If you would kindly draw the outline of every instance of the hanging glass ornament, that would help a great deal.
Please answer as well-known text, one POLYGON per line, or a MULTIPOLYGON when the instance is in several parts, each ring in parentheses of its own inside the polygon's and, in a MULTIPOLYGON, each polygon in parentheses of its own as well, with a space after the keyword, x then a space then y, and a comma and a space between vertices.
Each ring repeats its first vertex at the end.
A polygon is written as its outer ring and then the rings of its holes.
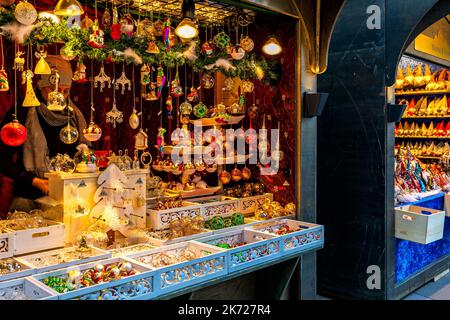
POLYGON ((234 87, 235 83, 236 82, 232 79, 234 78, 227 78, 224 82, 224 90, 228 91, 232 91, 234 87))
POLYGON ((74 52, 70 49, 69 49, 65 46, 60 49, 60 55, 64 60, 69 61, 73 60, 76 57, 74 52))
POLYGON ((254 86, 253 82, 252 82, 248 80, 243 80, 241 84, 243 92, 246 93, 252 93, 254 90, 254 86))
POLYGON ((7 74, 5 70, 4 69, 3 64, 0 70, 0 92, 4 92, 9 90, 9 84, 7 74))
POLYGON ((102 16, 102 24, 105 29, 109 28, 111 23, 111 16, 110 12, 108 8, 105 8, 105 10, 102 16))
POLYGON ((86 76, 86 67, 81 59, 77 62, 77 66, 73 76, 72 80, 77 83, 84 83, 88 82, 88 80, 86 76))
POLYGON ((87 30, 91 29, 94 25, 94 21, 92 19, 91 20, 87 14, 86 14, 84 18, 80 23, 80 25, 81 29, 86 30, 87 30))
POLYGON ((153 29, 152 28, 153 26, 151 21, 147 18, 138 21, 136 27, 135 37, 142 38, 143 38, 147 37, 148 33, 149 35, 153 29))
POLYGON ((171 36, 171 26, 170 28, 171 23, 170 18, 166 17, 165 20, 164 25, 163 36, 163 40, 166 47, 166 51, 169 52, 170 52, 171 48, 171 40, 170 42, 171 36))
POLYGON ((101 138, 102 134, 102 129, 96 124, 92 121, 91 121, 87 127, 83 129, 83 135, 86 140, 93 142, 97 141, 101 138))
POLYGON ((65 98, 63 94, 59 92, 59 87, 58 89, 60 76, 59 76, 58 72, 56 72, 55 77, 55 90, 49 93, 48 96, 47 109, 53 111, 61 111, 66 108, 66 103, 65 98))
POLYGON ((24 55, 24 52, 18 51, 17 50, 14 61, 14 65, 13 69, 17 71, 23 71, 24 69, 25 60, 22 56, 24 55))
POLYGON ((211 42, 206 41, 206 42, 202 44, 201 49, 202 53, 203 53, 208 56, 212 55, 214 53, 214 49, 210 43, 211 42))
POLYGON ((188 94, 187 99, 189 102, 194 103, 199 101, 199 96, 198 91, 195 87, 191 87, 190 89, 190 93, 188 94))
POLYGON ((122 123, 123 121, 123 112, 117 109, 116 102, 115 98, 114 97, 112 109, 108 112, 106 114, 106 121, 107 123, 111 123, 113 126, 113 128, 116 128, 116 124, 118 123, 122 123))
POLYGON ((100 69, 100 73, 96 76, 94 78, 94 87, 97 88, 99 83, 100 85, 100 92, 102 92, 106 85, 104 84, 108 83, 108 88, 111 88, 111 77, 107 76, 105 72, 103 62, 100 69))
POLYGON ((189 102, 185 101, 179 106, 180 112, 183 115, 190 115, 192 112, 193 108, 191 104, 189 102))
POLYGON ((214 77, 209 74, 207 74, 205 73, 202 77, 202 84, 205 89, 210 89, 214 87, 215 81, 214 77))
POLYGON ((70 117, 69 115, 69 120, 67 124, 60 132, 59 136, 61 141, 66 144, 71 144, 75 143, 78 139, 79 134, 77 129, 74 127, 70 125, 70 117))
POLYGON ((161 96, 162 92, 164 86, 166 81, 166 77, 164 74, 163 68, 160 65, 157 70, 157 79, 156 84, 158 88, 157 92, 157 96, 158 98, 161 96))
POLYGON ((27 70, 22 74, 23 80, 22 84, 26 83, 26 94, 24 100, 22 104, 23 107, 33 107, 40 106, 40 103, 35 94, 32 83, 32 79, 34 75, 32 71, 31 70, 27 70))
POLYGON ((119 20, 118 11, 116 6, 114 6, 112 12, 112 19, 111 30, 110 34, 112 39, 117 41, 121 39, 121 25, 119 24, 119 20))
POLYGON ((47 52, 42 50, 38 51, 40 52, 35 52, 35 55, 39 60, 35 67, 34 73, 36 74, 45 75, 50 75, 51 73, 51 69, 49 65, 46 61, 45 59, 47 55, 47 52))
POLYGON ((170 94, 174 97, 180 97, 184 94, 183 91, 182 86, 181 88, 180 81, 178 71, 178 69, 175 78, 171 83, 171 90, 170 94))
POLYGON ((150 68, 148 64, 145 64, 141 67, 140 72, 140 81, 141 85, 145 85, 149 84, 151 80, 150 77, 150 68))
POLYGON ((152 34, 150 38, 150 40, 147 47, 146 52, 150 54, 159 54, 160 52, 159 48, 156 43, 156 39, 152 34))
POLYGON ((132 14, 127 13, 121 17, 119 21, 120 27, 121 32, 131 38, 133 34, 134 28, 134 21, 131 15, 132 14))
POLYGON ((37 12, 34 6, 27 1, 28 0, 23 0, 18 3, 15 9, 14 14, 15 17, 17 21, 24 25, 30 25, 34 23, 36 21, 37 17, 37 12))
POLYGON ((245 51, 241 46, 237 45, 232 49, 231 53, 231 57, 235 60, 239 60, 243 59, 245 55, 245 51))
POLYGON ((5 6, 7 7, 12 5, 15 1, 13 0, 1 0, 0 3, 1 6, 5 6))
POLYGON ((259 110, 258 106, 253 103, 248 109, 248 115, 249 115, 251 119, 255 119, 257 115, 259 110))
POLYGON ((145 100, 150 101, 154 101, 158 100, 158 96, 156 94, 157 87, 155 82, 152 82, 150 85, 150 92, 145 95, 144 98, 145 100))
POLYGON ((172 115, 173 105, 172 98, 170 95, 167 97, 166 104, 167 114, 169 119, 172 119, 172 115))
POLYGON ((97 19, 96 19, 92 27, 92 33, 89 35, 89 39, 87 43, 90 47, 95 48, 103 48, 105 47, 104 40, 104 32, 99 28, 99 24, 97 19))
POLYGON ((115 81, 115 89, 118 90, 121 85, 121 94, 124 94, 125 92, 126 86, 128 86, 128 90, 131 91, 131 82, 126 76, 125 72, 125 68, 123 65, 123 68, 121 76, 117 79, 115 81))
POLYGON ((218 47, 222 49, 226 48, 230 42, 230 37, 224 32, 220 32, 214 36, 214 44, 218 47))
POLYGON ((207 115, 208 109, 206 105, 202 102, 200 102, 194 106, 193 110, 193 114, 198 118, 203 118, 207 115))
POLYGON ((157 20, 157 21, 153 23, 154 33, 156 35, 162 36, 164 32, 164 26, 165 28, 164 22, 160 21, 162 20, 157 20))
POLYGON ((136 109, 134 108, 133 107, 133 111, 129 118, 129 124, 132 129, 137 129, 139 126, 140 122, 138 114, 136 109))
POLYGON ((13 121, 6 124, 1 130, 0 135, 3 142, 5 144, 9 146, 16 147, 21 145, 26 141, 27 137, 27 130, 24 126, 19 123, 17 119, 14 119, 13 121))
POLYGON ((244 36, 240 41, 240 46, 247 52, 251 52, 254 48, 254 42, 250 37, 246 36, 244 36))
POLYGON ((148 147, 148 135, 146 134, 142 128, 141 128, 138 133, 134 136, 135 140, 135 149, 138 150, 146 150, 148 147))

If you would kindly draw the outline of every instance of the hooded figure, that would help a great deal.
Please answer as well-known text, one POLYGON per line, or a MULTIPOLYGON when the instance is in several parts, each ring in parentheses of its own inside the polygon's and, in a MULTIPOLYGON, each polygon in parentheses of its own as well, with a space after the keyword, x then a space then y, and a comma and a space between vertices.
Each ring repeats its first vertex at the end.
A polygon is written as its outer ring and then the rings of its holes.
MULTIPOLYGON (((42 105, 36 107, 26 107, 18 106, 17 119, 27 128, 28 136, 27 141, 20 147, 9 147, 0 140, 0 173, 12 179, 14 183, 13 192, 13 198, 10 206, 11 210, 29 211, 38 207, 33 200, 48 194, 48 182, 45 177, 50 159, 59 153, 66 153, 73 157, 76 152, 76 146, 81 143, 88 143, 81 135, 82 130, 86 125, 86 121, 80 110, 69 100, 73 74, 70 63, 59 56, 47 55, 46 60, 52 69, 52 75, 42 75, 38 82, 39 91, 35 92, 42 105), (49 93, 55 90, 56 70, 59 75, 59 90, 69 101, 71 108, 70 124, 80 132, 78 140, 73 144, 66 144, 60 140, 59 133, 68 123, 67 107, 61 112, 47 110, 47 102, 49 93)), ((0 127, 13 120, 14 107, 5 114, 0 127)))

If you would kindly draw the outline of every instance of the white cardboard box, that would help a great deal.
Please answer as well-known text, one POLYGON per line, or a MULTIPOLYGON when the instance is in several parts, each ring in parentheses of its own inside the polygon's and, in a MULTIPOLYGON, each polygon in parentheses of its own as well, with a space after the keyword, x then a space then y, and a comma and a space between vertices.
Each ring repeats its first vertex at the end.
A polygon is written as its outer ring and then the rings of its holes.
POLYGON ((442 211, 418 206, 411 205, 395 208, 395 237, 401 239, 407 240, 423 244, 427 244, 439 240, 443 238, 443 234, 445 219, 445 212, 442 211), (422 211, 430 212, 432 214, 423 214, 422 211))

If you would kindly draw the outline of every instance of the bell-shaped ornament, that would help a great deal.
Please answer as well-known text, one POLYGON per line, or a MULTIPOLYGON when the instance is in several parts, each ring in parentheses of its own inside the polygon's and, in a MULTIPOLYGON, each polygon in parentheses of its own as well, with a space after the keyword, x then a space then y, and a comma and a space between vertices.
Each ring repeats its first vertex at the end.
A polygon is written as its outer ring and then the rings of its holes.
POLYGON ((156 43, 154 36, 152 36, 150 41, 149 42, 147 47, 146 52, 150 54, 159 54, 160 52, 160 51, 156 43))
POLYGON ((40 106, 41 103, 40 103, 35 94, 32 83, 32 79, 34 75, 32 71, 30 70, 26 70, 23 74, 23 79, 25 83, 26 81, 26 93, 25 98, 22 104, 23 107, 35 107, 40 106))
POLYGON ((35 54, 38 59, 39 57, 39 60, 35 67, 34 73, 36 74, 45 75, 50 75, 51 73, 51 69, 49 65, 46 61, 45 59, 47 55, 47 52, 43 51, 39 52, 36 52, 35 54))

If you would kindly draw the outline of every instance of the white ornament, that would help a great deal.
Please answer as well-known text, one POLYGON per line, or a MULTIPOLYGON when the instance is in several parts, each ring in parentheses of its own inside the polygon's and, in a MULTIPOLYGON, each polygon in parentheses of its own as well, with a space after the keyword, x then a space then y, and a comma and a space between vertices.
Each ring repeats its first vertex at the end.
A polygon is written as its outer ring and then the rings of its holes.
POLYGON ((99 83, 100 85, 100 92, 103 92, 103 90, 106 86, 106 83, 108 83, 108 88, 111 88, 111 77, 107 76, 104 69, 104 65, 102 64, 100 69, 100 73, 96 76, 94 78, 94 87, 97 88, 99 83))

